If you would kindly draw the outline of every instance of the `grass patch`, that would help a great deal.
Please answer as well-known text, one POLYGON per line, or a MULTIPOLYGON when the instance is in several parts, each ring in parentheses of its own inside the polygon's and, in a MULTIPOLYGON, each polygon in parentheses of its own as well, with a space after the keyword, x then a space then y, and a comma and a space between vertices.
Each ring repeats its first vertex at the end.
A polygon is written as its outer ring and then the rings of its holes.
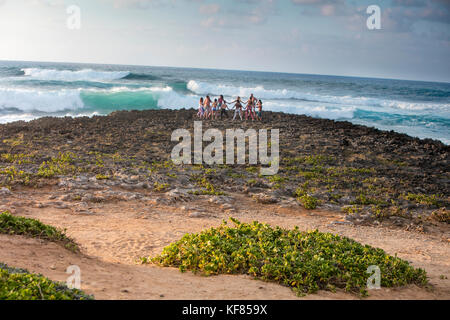
POLYGON ((10 146, 11 147, 15 147, 23 144, 24 142, 23 138, 23 134, 20 134, 15 140, 14 138, 8 139, 3 139, 2 142, 10 146))
POLYGON ((107 180, 111 178, 109 175, 97 174, 96 177, 97 180, 107 180))
POLYGON ((430 195, 421 194, 407 193, 409 194, 402 196, 407 200, 412 201, 419 204, 424 204, 424 205, 440 207, 441 205, 440 201, 438 196, 434 194, 430 195))
POLYGON ((37 238, 49 241, 63 244, 65 248, 74 251, 78 251, 78 247, 73 240, 66 236, 65 230, 61 230, 49 225, 44 224, 38 220, 15 216, 6 211, 0 214, 0 233, 12 235, 22 235, 30 237, 37 238))
POLYGON ((16 163, 20 165, 23 164, 27 164, 32 163, 31 156, 27 154, 17 154, 3 153, 5 154, 1 154, 0 160, 4 162, 11 163, 16 163))
POLYGON ((191 192, 192 194, 197 195, 214 195, 218 196, 220 195, 224 195, 225 193, 219 190, 209 181, 208 177, 200 175, 194 175, 196 174, 192 175, 190 179, 195 182, 197 186, 201 188, 202 189, 191 192))
POLYGON ((305 193, 305 194, 302 195, 297 197, 297 199, 302 205, 305 209, 310 210, 316 209, 318 204, 318 200, 316 198, 305 193))
POLYGON ((431 218, 440 222, 444 222, 445 223, 450 224, 450 212, 445 209, 447 208, 441 208, 432 212, 431 217, 431 218))
POLYGON ((143 263, 152 263, 167 267, 177 267, 183 272, 188 270, 205 275, 226 274, 247 274, 261 280, 277 282, 290 287, 299 295, 316 292, 321 289, 333 291, 338 287, 354 293, 367 294, 366 286, 368 277, 367 268, 373 264, 381 269, 381 286, 386 287, 400 286, 412 283, 423 285, 427 284, 426 272, 421 269, 415 269, 407 262, 399 258, 387 255, 383 250, 359 243, 351 239, 331 234, 316 231, 300 232, 296 226, 292 231, 255 222, 249 224, 230 218, 235 226, 229 227, 226 222, 217 228, 211 228, 199 233, 187 234, 178 241, 166 247, 160 255, 153 258, 142 258, 143 263))
POLYGON ((305 209, 310 210, 316 209, 319 202, 316 198, 312 196, 307 193, 308 185, 308 183, 305 183, 305 184, 298 188, 297 188, 295 193, 297 201, 299 201, 305 209))
POLYGON ((166 183, 162 183, 156 182, 154 184, 154 191, 159 192, 163 192, 167 191, 170 187, 170 185, 166 183))
POLYGON ((22 269, 11 268, 4 264, 0 263, 0 300, 93 300, 93 296, 88 295, 77 289, 69 289, 65 284, 52 281, 42 275, 32 274, 26 270, 22 269))
POLYGON ((21 183, 25 185, 31 184, 30 183, 32 178, 31 174, 27 173, 22 170, 18 170, 15 166, 11 166, 3 169, 0 169, 0 175, 6 176, 6 185, 9 185, 15 183, 21 183))
POLYGON ((52 178, 57 175, 63 175, 74 174, 79 171, 74 164, 76 157, 73 153, 67 152, 69 153, 60 153, 56 157, 52 157, 51 160, 46 162, 44 161, 40 166, 37 173, 37 176, 45 178, 52 178))
POLYGON ((386 202, 382 200, 372 197, 370 197, 362 193, 361 193, 356 197, 355 201, 352 201, 351 204, 368 205, 382 205, 386 204, 386 202))

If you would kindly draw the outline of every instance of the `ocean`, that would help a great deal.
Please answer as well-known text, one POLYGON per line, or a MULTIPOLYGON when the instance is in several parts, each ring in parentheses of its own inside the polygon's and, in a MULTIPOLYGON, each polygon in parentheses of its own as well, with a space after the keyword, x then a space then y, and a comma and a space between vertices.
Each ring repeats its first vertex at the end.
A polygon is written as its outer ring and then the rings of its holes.
POLYGON ((226 101, 239 96, 246 98, 252 93, 259 99, 263 99, 263 110, 281 111, 286 113, 303 114, 315 117, 348 121, 385 130, 391 130, 422 138, 436 139, 450 145, 450 83, 428 82, 336 76, 202 69, 61 63, 25 62, 0 61, 0 123, 22 120, 26 121, 45 116, 82 116, 105 115, 116 110, 128 110, 197 108, 199 96, 224 94, 226 101))

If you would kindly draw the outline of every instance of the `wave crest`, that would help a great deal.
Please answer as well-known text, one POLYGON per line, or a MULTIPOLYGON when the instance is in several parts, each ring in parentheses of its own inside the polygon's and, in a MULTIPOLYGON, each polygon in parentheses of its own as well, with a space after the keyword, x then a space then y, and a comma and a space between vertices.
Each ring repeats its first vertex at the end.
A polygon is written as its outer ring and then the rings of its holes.
POLYGON ((45 90, 14 88, 0 88, 0 110, 18 110, 21 112, 31 112, 35 111, 44 112, 58 112, 70 110, 74 111, 87 108, 94 110, 107 112, 118 109, 134 109, 171 108, 175 109, 182 108, 190 108, 197 104, 197 97, 180 95, 170 87, 164 87, 136 88, 118 87, 107 89, 80 89, 45 90))
POLYGON ((97 71, 90 69, 84 69, 76 71, 68 70, 45 69, 35 68, 25 68, 20 70, 23 71, 25 76, 30 77, 37 80, 43 80, 72 81, 108 81, 121 79, 130 75, 130 71, 97 71))
POLYGON ((297 100, 330 104, 336 104, 349 106, 378 107, 407 110, 449 110, 450 104, 422 103, 393 100, 386 100, 362 96, 358 97, 348 96, 335 96, 302 92, 284 89, 266 89, 262 86, 248 87, 212 84, 191 80, 188 83, 187 88, 196 94, 205 95, 218 95, 222 94, 226 96, 237 97, 235 96, 247 97, 253 93, 258 99, 271 100, 297 100))

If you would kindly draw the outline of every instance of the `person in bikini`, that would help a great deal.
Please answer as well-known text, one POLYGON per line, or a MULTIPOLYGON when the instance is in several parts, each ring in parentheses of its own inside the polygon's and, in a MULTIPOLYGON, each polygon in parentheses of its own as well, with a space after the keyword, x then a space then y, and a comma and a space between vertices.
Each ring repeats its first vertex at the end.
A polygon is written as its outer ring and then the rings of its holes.
POLYGON ((222 121, 222 116, 225 115, 228 119, 228 115, 227 111, 228 107, 227 103, 224 99, 223 95, 220 95, 220 96, 218 100, 218 107, 220 110, 220 118, 222 121))
POLYGON ((238 114, 240 118, 242 120, 243 120, 242 115, 242 109, 243 107, 241 103, 241 99, 240 97, 236 97, 238 98, 234 101, 230 103, 232 104, 235 103, 234 108, 235 110, 233 120, 233 122, 238 114))
POLYGON ((260 99, 257 104, 258 112, 257 110, 256 116, 257 120, 262 121, 262 102, 260 99))
POLYGON ((247 102, 246 108, 245 111, 245 120, 247 121, 249 117, 249 115, 252 119, 253 122, 254 120, 254 113, 253 109, 254 105, 253 104, 253 100, 251 99, 250 98, 247 102))
POLYGON ((209 96, 206 96, 206 99, 204 101, 205 117, 207 120, 211 115, 211 111, 212 113, 211 106, 211 100, 209 96))
POLYGON ((203 97, 201 97, 199 102, 199 106, 198 110, 197 117, 201 119, 204 118, 204 104, 203 97))
POLYGON ((256 118, 256 111, 257 103, 258 101, 256 97, 254 97, 253 92, 250 96, 249 101, 253 102, 252 103, 252 114, 253 118, 251 119, 256 118))
POLYGON ((218 115, 218 101, 216 98, 212 104, 212 108, 211 119, 217 119, 218 115))

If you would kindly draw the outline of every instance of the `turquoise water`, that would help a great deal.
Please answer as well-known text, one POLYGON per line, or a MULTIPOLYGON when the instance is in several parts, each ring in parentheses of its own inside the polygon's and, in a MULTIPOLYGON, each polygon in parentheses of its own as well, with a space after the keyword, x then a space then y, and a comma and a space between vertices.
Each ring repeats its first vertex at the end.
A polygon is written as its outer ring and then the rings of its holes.
POLYGON ((22 120, 29 120, 44 116, 81 116, 104 115, 116 110, 138 110, 164 108, 197 108, 199 97, 208 94, 214 96, 223 94, 227 100, 239 96, 247 97, 252 93, 264 102, 264 109, 338 120, 344 120, 385 130, 392 130, 423 138, 439 139, 446 144, 450 144, 450 83, 424 82, 397 80, 297 74, 153 67, 22 62, 0 61, 0 123, 22 120))

